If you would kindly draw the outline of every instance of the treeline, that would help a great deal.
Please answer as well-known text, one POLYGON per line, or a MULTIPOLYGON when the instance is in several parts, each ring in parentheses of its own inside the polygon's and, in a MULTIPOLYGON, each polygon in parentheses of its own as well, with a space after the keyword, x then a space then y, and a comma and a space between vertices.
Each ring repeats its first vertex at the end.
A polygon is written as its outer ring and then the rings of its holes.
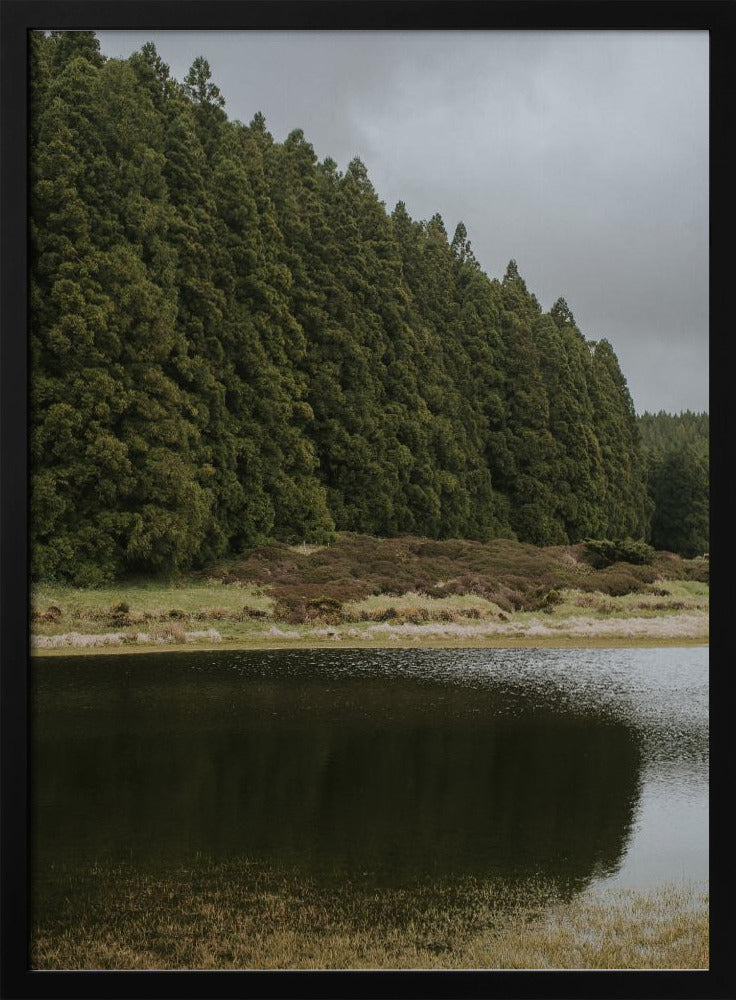
POLYGON ((545 313, 511 261, 502 280, 489 279, 478 266, 462 222, 450 238, 440 217, 415 222, 400 202, 389 215, 357 158, 342 173, 330 158, 320 163, 300 130, 274 142, 260 113, 248 125, 228 120, 205 59, 196 59, 183 83, 174 80, 150 43, 127 60, 105 59, 92 32, 33 32, 31 36, 31 154, 32 550, 36 577, 94 583, 127 571, 155 572, 202 564, 270 537, 288 542, 325 541, 336 530, 480 539, 503 536, 543 545, 597 538, 648 537, 651 513, 639 424, 615 354, 607 341, 587 342, 563 298, 545 313))
POLYGON ((652 544, 657 548, 670 550, 689 558, 706 553, 709 547, 709 415, 705 413, 694 413, 689 410, 674 416, 661 411, 657 414, 645 413, 638 420, 646 459, 648 488, 653 506, 650 532, 652 544))

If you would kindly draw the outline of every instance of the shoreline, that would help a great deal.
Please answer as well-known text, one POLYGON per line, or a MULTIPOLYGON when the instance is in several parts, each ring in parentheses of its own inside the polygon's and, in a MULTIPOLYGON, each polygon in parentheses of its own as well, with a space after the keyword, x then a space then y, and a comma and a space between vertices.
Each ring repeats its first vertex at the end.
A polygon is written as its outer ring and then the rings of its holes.
MULTIPOLYGON (((528 900, 510 898, 504 906, 504 887, 471 883, 465 886, 464 901, 420 890, 408 896, 388 887, 369 894, 333 893, 313 887, 308 880, 291 881, 277 874, 258 887, 233 872, 227 890, 213 878, 197 883, 191 875, 158 878, 111 871, 106 905, 92 926, 78 920, 64 935, 50 922, 35 925, 31 933, 31 966, 34 971, 103 969, 160 971, 180 969, 250 971, 282 970, 421 970, 450 971, 535 969, 549 971, 588 969, 619 970, 706 969, 709 963, 709 884, 666 881, 650 888, 597 890, 590 887, 568 900, 546 894, 541 884, 528 900), (149 891, 150 904, 145 925, 134 905, 142 883, 149 891), (179 900, 179 909, 171 909, 170 898, 179 900)), ((80 877, 79 890, 91 891, 80 877)))
MULTIPOLYGON (((161 652, 270 651, 281 649, 554 648, 609 648, 707 645, 709 632, 709 586, 700 580, 666 578, 664 564, 654 586, 622 575, 622 569, 593 581, 596 571, 566 550, 546 572, 527 564, 532 555, 522 552, 498 553, 484 570, 487 578, 467 573, 478 568, 472 560, 464 568, 458 555, 435 564, 414 554, 413 583, 392 579, 366 578, 358 556, 368 559, 380 543, 370 540, 347 559, 348 540, 333 548, 306 554, 279 549, 294 559, 281 564, 270 558, 238 569, 246 579, 216 578, 169 583, 131 582, 98 589, 40 585, 33 590, 30 644, 33 657, 161 652), (329 558, 339 560, 335 566, 322 565, 329 558), (432 569, 432 579, 421 580, 432 569)), ((471 550, 476 561, 484 554, 471 550)))
POLYGON ((709 646, 709 636, 564 636, 475 637, 464 640, 453 637, 428 637, 417 640, 403 636, 391 639, 357 641, 353 638, 344 640, 327 640, 321 637, 286 638, 282 640, 264 639, 245 643, 241 640, 203 643, 176 644, 172 643, 104 645, 84 647, 31 648, 30 653, 31 659, 159 653, 181 653, 226 651, 235 652, 263 652, 279 650, 376 649, 517 649, 522 648, 573 649, 684 647, 709 646))

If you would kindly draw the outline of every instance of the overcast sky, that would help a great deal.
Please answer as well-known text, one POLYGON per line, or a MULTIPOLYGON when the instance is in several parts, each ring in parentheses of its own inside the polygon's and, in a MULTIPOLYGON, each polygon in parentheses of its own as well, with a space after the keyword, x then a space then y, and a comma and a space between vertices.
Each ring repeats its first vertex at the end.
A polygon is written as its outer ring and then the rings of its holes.
POLYGON ((125 57, 151 39, 177 79, 182 80, 196 55, 206 56, 230 117, 248 123, 259 109, 277 141, 300 127, 320 158, 332 157, 342 170, 356 154, 366 163, 371 181, 389 211, 401 199, 414 219, 427 219, 439 211, 451 236, 458 221, 464 221, 477 258, 490 276, 501 277, 511 257, 545 309, 563 295, 588 339, 608 338, 617 353, 638 411, 708 410, 708 32, 506 32, 500 31, 394 32, 100 31, 102 52, 125 57))

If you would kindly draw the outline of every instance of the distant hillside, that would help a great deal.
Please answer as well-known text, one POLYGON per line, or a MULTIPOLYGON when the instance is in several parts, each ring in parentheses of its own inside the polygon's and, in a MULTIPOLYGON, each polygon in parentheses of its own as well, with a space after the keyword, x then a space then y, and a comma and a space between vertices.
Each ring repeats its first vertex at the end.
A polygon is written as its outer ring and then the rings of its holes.
POLYGON ((642 443, 648 453, 660 455, 674 449, 691 448, 699 455, 707 460, 709 453, 709 414, 705 412, 693 412, 688 410, 675 415, 660 411, 655 414, 646 412, 638 419, 642 443))
POLYGON ((501 536, 541 545, 573 543, 585 538, 647 537, 651 510, 637 418, 616 355, 607 341, 587 342, 563 298, 545 313, 511 261, 501 281, 482 273, 461 222, 450 237, 440 216, 416 222, 400 202, 389 215, 357 158, 342 173, 331 159, 320 162, 300 130, 274 142, 260 113, 248 125, 228 120, 205 59, 196 59, 183 83, 174 80, 150 43, 127 60, 104 59, 93 32, 32 32, 31 200, 32 502, 33 570, 37 578, 96 583, 126 571, 157 572, 204 564, 271 538, 289 543, 326 541, 335 530, 485 540, 501 536))

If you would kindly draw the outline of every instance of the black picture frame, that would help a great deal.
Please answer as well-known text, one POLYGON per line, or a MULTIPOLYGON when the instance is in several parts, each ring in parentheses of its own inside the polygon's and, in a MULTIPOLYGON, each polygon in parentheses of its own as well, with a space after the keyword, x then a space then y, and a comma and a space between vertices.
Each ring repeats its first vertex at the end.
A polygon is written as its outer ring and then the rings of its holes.
POLYGON ((528 0, 351 0, 70 0, 3 0, 0 7, 2 22, 2 273, 0 369, 0 554, 0 593, 2 609, 0 704, 2 731, 1 947, 0 996, 5 997, 207 997, 378 996, 469 997, 736 998, 736 961, 732 955, 734 879, 730 858, 734 836, 735 773, 731 713, 736 707, 727 622, 736 604, 731 558, 736 552, 734 544, 736 429, 730 391, 734 371, 730 358, 734 226, 733 162, 729 157, 736 86, 736 7, 733 2, 644 2, 528 0), (27 32, 33 28, 152 29, 437 29, 493 29, 704 30, 710 33, 711 67, 711 485, 711 565, 714 581, 711 609, 712 758, 711 809, 712 904, 711 965, 709 971, 579 972, 31 972, 28 968, 28 623, 27 404, 28 400, 27 327, 27 32))

